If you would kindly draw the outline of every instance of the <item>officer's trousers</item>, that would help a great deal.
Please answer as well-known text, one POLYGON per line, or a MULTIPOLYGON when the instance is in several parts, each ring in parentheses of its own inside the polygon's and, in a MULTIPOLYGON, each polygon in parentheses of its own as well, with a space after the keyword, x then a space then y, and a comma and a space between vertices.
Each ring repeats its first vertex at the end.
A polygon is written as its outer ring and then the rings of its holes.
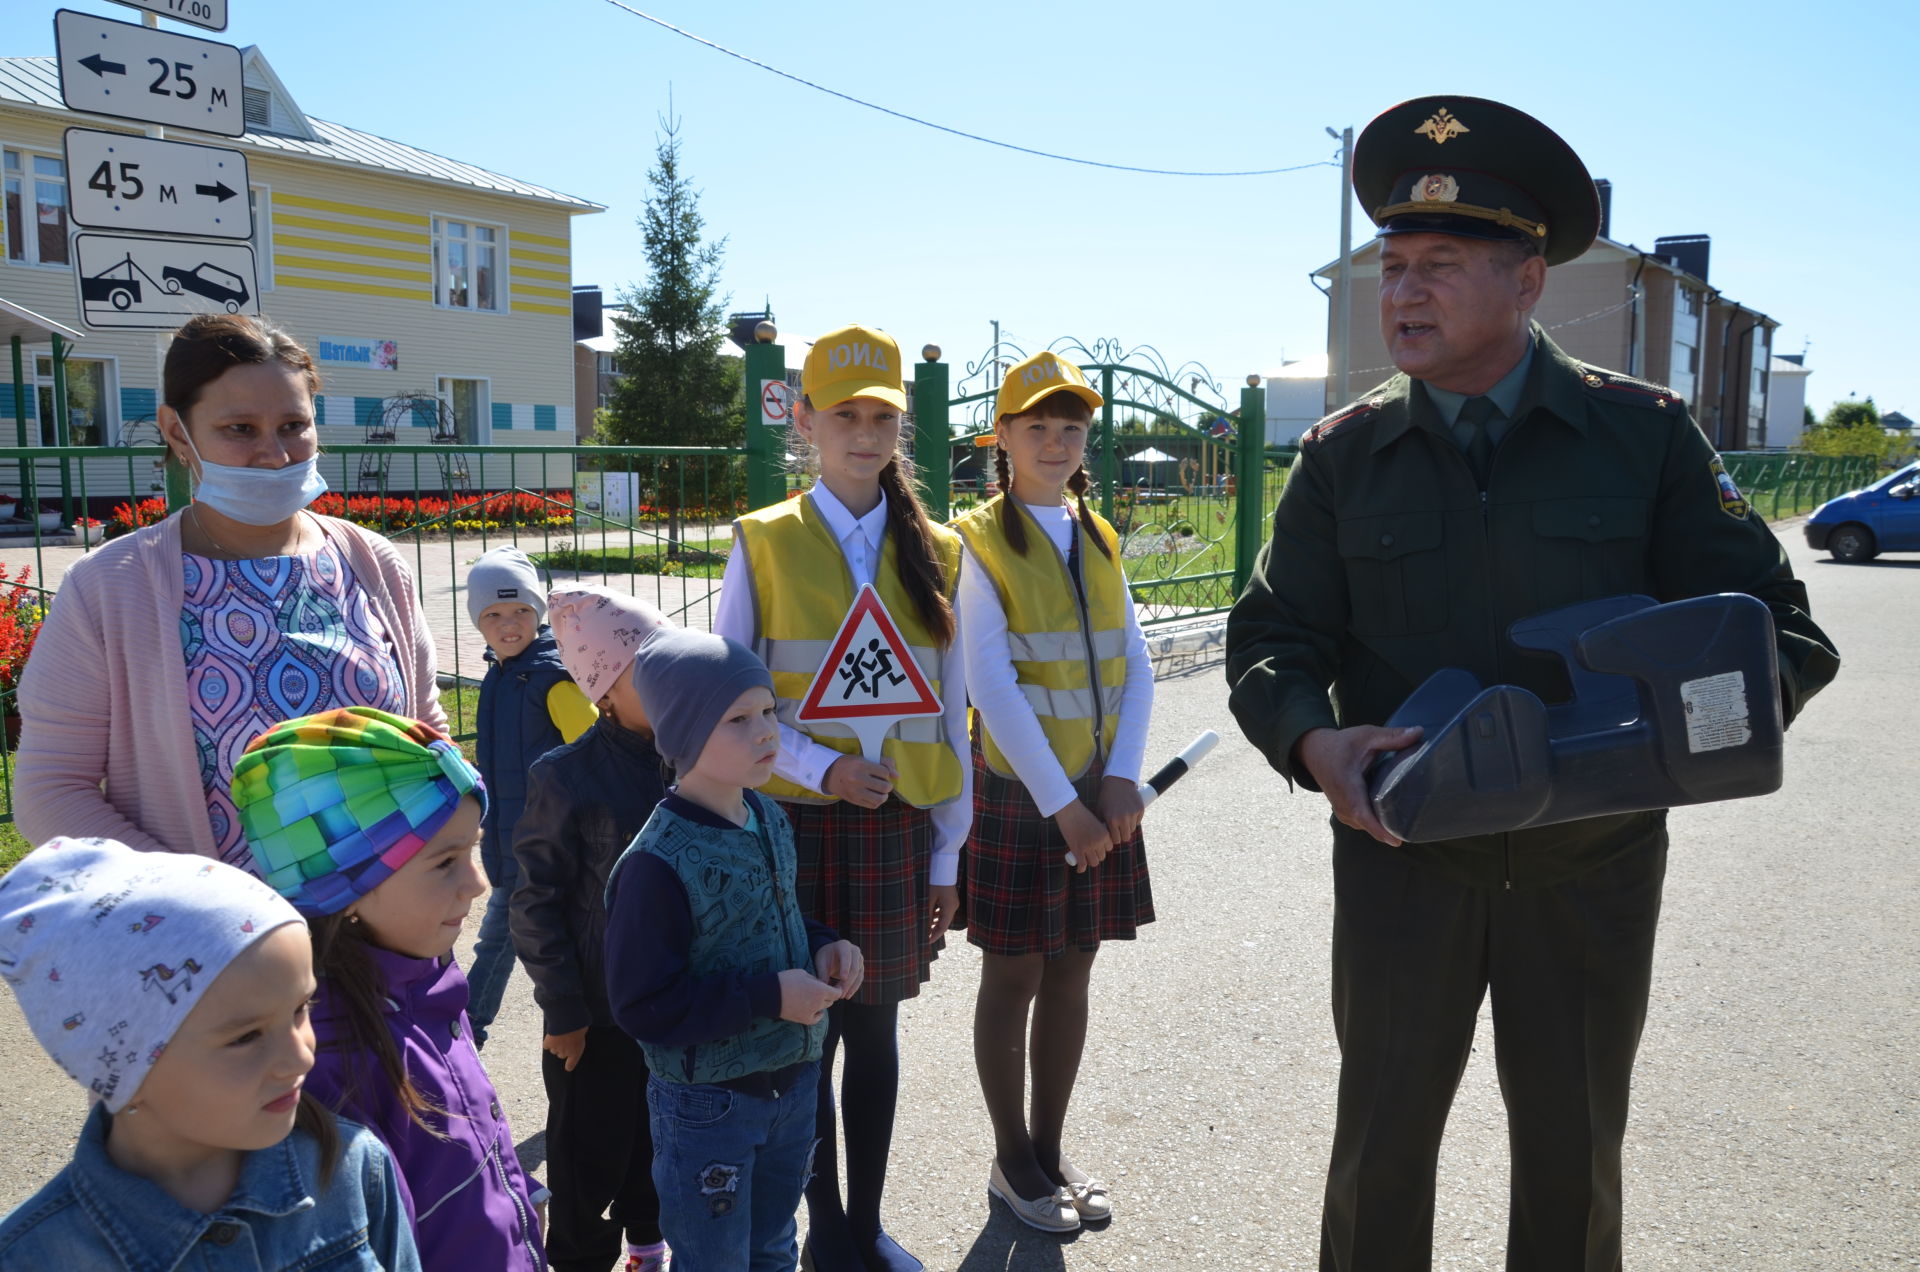
POLYGON ((1561 884, 1514 890, 1466 885, 1375 841, 1336 843, 1334 856, 1333 1007, 1342 1060, 1335 1133, 1322 1224, 1321 1272, 1423 1272, 1431 1267, 1437 1155, 1448 1111, 1469 1056, 1481 997, 1491 990, 1497 1075, 1508 1112, 1511 1176, 1507 1268, 1514 1272, 1613 1272, 1621 1267, 1621 1160, 1632 1065, 1645 1020, 1666 853, 1665 828, 1611 863, 1561 884))

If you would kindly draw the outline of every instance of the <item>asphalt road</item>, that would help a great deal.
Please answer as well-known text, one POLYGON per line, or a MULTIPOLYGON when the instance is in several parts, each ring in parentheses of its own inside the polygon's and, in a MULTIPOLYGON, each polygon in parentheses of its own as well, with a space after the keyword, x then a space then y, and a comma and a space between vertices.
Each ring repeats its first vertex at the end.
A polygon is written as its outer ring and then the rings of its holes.
MULTIPOLYGON (((1792 523, 1780 531, 1846 664, 1789 735, 1787 787, 1766 798, 1674 813, 1663 922, 1626 1153, 1626 1261, 1636 1269, 1879 1270, 1920 1265, 1920 1027, 1915 1024, 1915 968, 1920 965, 1920 833, 1914 829, 1920 762, 1909 725, 1920 687, 1920 557, 1846 568, 1813 559, 1792 523)), ((1324 802, 1292 794, 1232 726, 1218 663, 1166 675, 1157 696, 1151 755, 1169 754, 1206 726, 1224 735, 1214 757, 1147 817, 1158 919, 1136 942, 1109 944, 1096 970, 1093 1026, 1068 1138, 1071 1157, 1113 1182, 1116 1216, 1108 1228, 1059 1239, 1022 1228, 984 1192, 991 1140, 972 1072, 969 1024, 979 959, 964 943, 943 955, 929 989, 903 1013, 903 1094, 887 1208, 889 1228, 933 1270, 1297 1269, 1313 1267, 1338 1059, 1327 1006, 1331 900, 1324 802)), ((1441 1155, 1435 1266, 1448 1269, 1502 1268, 1506 1203, 1504 1122, 1484 1020, 1441 1155)), ((0 996, 0 1207, 15 1204, 61 1165, 82 1116, 83 1099, 32 1043, 10 995, 0 996)), ((541 1153, 538 1024, 523 975, 515 977, 485 1056, 531 1158, 541 1153)))

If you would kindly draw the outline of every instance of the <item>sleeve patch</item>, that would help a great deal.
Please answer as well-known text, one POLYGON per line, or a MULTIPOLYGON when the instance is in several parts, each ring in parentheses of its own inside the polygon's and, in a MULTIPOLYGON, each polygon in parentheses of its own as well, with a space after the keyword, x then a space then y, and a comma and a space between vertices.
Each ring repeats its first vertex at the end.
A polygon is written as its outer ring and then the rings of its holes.
POLYGON ((1722 511, 1736 520, 1745 520, 1750 512, 1748 502, 1731 477, 1720 457, 1715 455, 1708 466, 1716 485, 1719 502, 1722 511))

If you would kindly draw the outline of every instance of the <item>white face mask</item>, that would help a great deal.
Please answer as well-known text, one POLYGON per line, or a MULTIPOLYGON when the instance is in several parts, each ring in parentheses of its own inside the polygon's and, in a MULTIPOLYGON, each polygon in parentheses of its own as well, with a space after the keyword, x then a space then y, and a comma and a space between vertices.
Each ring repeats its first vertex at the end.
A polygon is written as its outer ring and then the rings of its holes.
POLYGON ((279 469, 223 465, 207 461, 199 454, 183 419, 181 432, 199 465, 195 498, 232 520, 255 526, 270 526, 285 522, 327 490, 327 483, 318 470, 318 453, 279 469))

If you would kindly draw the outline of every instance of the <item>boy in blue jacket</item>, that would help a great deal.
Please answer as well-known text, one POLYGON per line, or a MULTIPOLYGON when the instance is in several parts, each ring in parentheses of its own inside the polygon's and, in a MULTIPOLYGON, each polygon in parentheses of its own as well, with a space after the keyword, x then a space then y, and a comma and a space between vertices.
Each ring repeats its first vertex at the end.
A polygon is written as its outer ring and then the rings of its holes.
POLYGON ((615 1019, 642 1045, 651 1072, 648 1093, 661 1221, 677 1272, 789 1272, 798 1257, 795 1219, 814 1137, 814 1104, 826 1007, 857 992, 864 970, 859 949, 802 915, 794 898, 795 856, 792 829, 778 805, 749 789, 768 780, 780 745, 771 677, 758 656, 727 637, 663 628, 640 646, 631 675, 661 752, 679 779, 616 865, 608 884, 607 979, 615 1019))
POLYGON ((466 582, 469 615, 488 647, 477 709, 476 764, 491 796, 482 829, 481 860, 491 890, 467 976, 471 994, 468 1009, 476 1049, 483 1047, 513 968, 514 952, 509 936, 509 906, 518 874, 511 846, 525 801, 527 772, 538 757, 587 731, 597 713, 569 677, 545 620, 546 602, 534 564, 518 547, 504 546, 486 552, 473 563, 466 582))

